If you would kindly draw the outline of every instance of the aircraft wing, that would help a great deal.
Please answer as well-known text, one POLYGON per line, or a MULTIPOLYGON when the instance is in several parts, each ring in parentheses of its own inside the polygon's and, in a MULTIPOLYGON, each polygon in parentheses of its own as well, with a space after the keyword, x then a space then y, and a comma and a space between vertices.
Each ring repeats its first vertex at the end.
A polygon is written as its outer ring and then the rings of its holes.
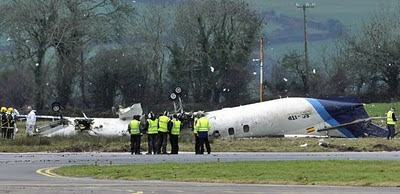
POLYGON ((371 118, 366 118, 368 119, 358 119, 354 121, 338 125, 330 127, 323 128, 321 129, 317 129, 317 132, 321 132, 326 131, 335 130, 342 127, 346 127, 352 125, 365 122, 371 121, 371 118))
POLYGON ((321 132, 325 131, 336 130, 342 128, 346 128, 353 132, 353 131, 357 131, 357 133, 363 132, 360 136, 361 137, 386 137, 388 132, 386 129, 376 124, 372 123, 372 118, 367 118, 365 119, 358 119, 354 121, 334 126, 320 129, 317 130, 317 132, 321 132))

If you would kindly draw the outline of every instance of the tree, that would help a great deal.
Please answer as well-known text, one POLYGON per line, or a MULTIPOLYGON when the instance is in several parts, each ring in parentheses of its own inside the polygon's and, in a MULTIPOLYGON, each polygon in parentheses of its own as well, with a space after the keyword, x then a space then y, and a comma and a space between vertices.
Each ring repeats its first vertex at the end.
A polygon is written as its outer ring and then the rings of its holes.
POLYGON ((88 44, 97 41, 116 41, 125 35, 125 26, 128 26, 128 18, 133 16, 133 8, 131 4, 122 0, 103 0, 99 1, 85 0, 70 0, 68 1, 63 1, 59 16, 61 24, 66 27, 64 32, 57 34, 58 36, 53 40, 53 44, 57 51, 58 61, 57 65, 58 77, 56 86, 59 100, 63 105, 68 105, 73 87, 73 81, 76 75, 80 74, 80 88, 84 105, 85 103, 85 89, 84 78, 85 72, 84 63, 84 53, 83 49, 88 46, 93 49, 93 43, 90 47, 88 44), (76 69, 79 63, 80 69, 76 69))
POLYGON ((164 79, 166 77, 164 72, 168 58, 168 50, 165 48, 169 40, 168 33, 172 27, 173 17, 171 9, 173 9, 172 5, 162 2, 152 0, 154 1, 148 1, 146 5, 138 14, 137 23, 137 30, 135 30, 134 36, 138 38, 142 42, 136 45, 141 47, 141 55, 143 55, 141 62, 144 65, 148 67, 148 74, 151 81, 148 86, 144 88, 146 93, 155 94, 149 96, 153 102, 158 103, 162 98, 165 91, 164 79))
POLYGON ((29 84, 33 78, 32 74, 28 74, 18 69, 13 70, 6 70, 0 75, 2 79, 0 83, 0 94, 1 98, 2 106, 17 108, 23 107, 24 105, 29 104, 33 102, 32 96, 33 92, 33 85, 29 84))
MULTIPOLYGON (((217 105, 224 98, 227 104, 235 104, 240 103, 240 99, 247 96, 247 85, 250 73, 249 72, 248 62, 253 43, 257 40, 257 35, 261 26, 260 20, 244 1, 223 0, 206 0, 202 1, 198 0, 193 1, 186 1, 178 8, 175 25, 175 34, 176 38, 171 46, 170 45, 173 61, 173 65, 175 69, 185 69, 188 64, 191 68, 190 73, 185 75, 187 80, 191 80, 190 89, 192 92, 194 100, 198 102, 210 102, 217 105), (190 58, 183 60, 178 56, 173 54, 180 54, 179 50, 185 52, 185 56, 190 58)), ((176 81, 183 78, 172 78, 176 81)))
POLYGON ((144 65, 140 63, 142 57, 139 51, 130 49, 128 53, 125 48, 120 48, 116 49, 103 49, 95 56, 91 58, 88 67, 89 93, 91 97, 93 105, 97 108, 108 109, 116 105, 130 105, 133 103, 142 102, 149 102, 145 99, 150 95, 145 95, 144 88, 149 87, 148 76, 147 74, 148 70, 144 65))
POLYGON ((88 71, 89 91, 91 95, 92 102, 95 108, 101 108, 106 109, 110 108, 114 105, 114 101, 118 87, 119 77, 120 71, 119 64, 117 59, 118 55, 117 55, 111 50, 101 50, 95 57, 91 58, 88 67, 88 71))
POLYGON ((58 99, 63 105, 67 105, 73 92, 73 82, 77 74, 81 73, 80 86, 83 100, 85 99, 84 92, 84 69, 84 49, 89 46, 92 48, 100 43, 109 43, 112 41, 120 41, 126 32, 124 27, 128 26, 128 20, 133 14, 133 10, 132 3, 121 0, 101 0, 97 1, 87 0, 41 0, 35 1, 13 0, 1 6, 1 19, 2 31, 8 36, 12 46, 14 47, 13 54, 14 58, 22 63, 29 64, 33 71, 35 76, 35 101, 38 109, 43 108, 45 90, 44 83, 47 83, 47 71, 49 67, 49 60, 45 57, 49 57, 57 56, 57 68, 55 68, 57 78, 55 87, 58 99), (79 63, 80 67, 79 72, 77 68, 79 63))
POLYGON ((290 80, 290 84, 288 84, 287 89, 292 94, 297 94, 306 95, 307 93, 307 77, 304 66, 304 56, 300 54, 299 54, 295 51, 290 51, 289 53, 285 54, 281 60, 279 62, 280 65, 293 75, 293 78, 290 77, 284 78, 290 80), (295 80, 299 79, 300 78, 302 84, 298 84, 295 80))
POLYGON ((373 15, 370 21, 364 21, 358 34, 350 32, 343 36, 337 47, 336 53, 333 57, 333 61, 339 65, 337 70, 346 68, 347 77, 351 77, 353 84, 346 87, 355 91, 357 95, 362 95, 366 96, 370 99, 374 99, 383 97, 390 98, 399 98, 400 64, 400 35, 398 32, 400 28, 400 24, 396 22, 398 17, 398 11, 394 11, 389 8, 383 8, 373 15))
POLYGON ((44 93, 45 95, 44 85, 47 75, 46 69, 48 66, 46 59, 46 54, 51 45, 56 33, 62 29, 57 20, 57 11, 60 1, 61 0, 38 0, 32 1, 14 0, 5 4, 0 7, 0 25, 2 26, 1 31, 7 36, 10 43, 14 48, 12 55, 15 60, 20 63, 27 64, 34 75, 34 82, 35 86, 34 93, 34 101, 37 109, 42 109, 44 104, 44 93))

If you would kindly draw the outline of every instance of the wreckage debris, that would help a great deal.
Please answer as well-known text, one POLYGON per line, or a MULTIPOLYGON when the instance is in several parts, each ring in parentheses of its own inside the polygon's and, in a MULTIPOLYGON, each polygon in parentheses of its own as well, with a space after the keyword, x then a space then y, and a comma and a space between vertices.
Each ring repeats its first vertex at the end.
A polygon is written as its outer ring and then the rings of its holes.
POLYGON ((398 147, 394 147, 382 144, 378 144, 372 147, 375 149, 377 149, 385 151, 400 151, 400 148, 398 147))
POLYGON ((347 151, 356 152, 360 152, 363 151, 359 149, 359 148, 351 146, 349 148, 348 146, 336 145, 325 143, 319 143, 319 145, 323 147, 337 149, 339 151, 345 152, 347 151))
POLYGON ((82 144, 84 145, 79 145, 71 146, 64 148, 61 149, 57 151, 58 153, 67 152, 129 152, 130 150, 130 146, 129 144, 116 148, 109 150, 107 150, 103 147, 105 146, 97 145, 88 145, 82 144))

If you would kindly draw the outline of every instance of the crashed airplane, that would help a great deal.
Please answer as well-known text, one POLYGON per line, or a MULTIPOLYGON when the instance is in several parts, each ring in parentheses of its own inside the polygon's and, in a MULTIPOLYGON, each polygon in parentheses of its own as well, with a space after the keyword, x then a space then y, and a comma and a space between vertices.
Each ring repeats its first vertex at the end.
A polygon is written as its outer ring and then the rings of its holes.
MULTIPOLYGON (((209 135, 219 138, 233 138, 274 136, 299 137, 345 137, 349 138, 368 137, 387 137, 387 130, 373 123, 363 107, 363 104, 352 98, 342 99, 318 99, 310 98, 290 97, 246 105, 207 112, 205 114, 211 125, 209 135)), ((142 115, 142 109, 140 104, 135 104, 125 109, 121 108, 118 111, 119 118, 89 118, 85 117, 81 118, 65 117, 59 121, 55 121, 44 127, 39 128, 39 135, 51 137, 57 135, 74 135, 82 132, 90 135, 111 136, 116 136, 127 135, 127 127, 133 115, 142 115)), ((185 113, 180 109, 182 114, 187 118, 194 116, 189 113, 185 113)), ((194 122, 190 118, 182 122, 194 122)))
POLYGON ((357 102, 357 99, 348 98, 346 99, 329 99, 297 98, 293 97, 279 99, 241 106, 208 112, 206 115, 211 125, 211 129, 209 133, 221 138, 233 137, 237 138, 246 137, 279 136, 316 137, 316 136, 339 137, 355 138, 362 137, 387 137, 387 130, 371 122, 371 120, 363 107, 362 103, 357 102))

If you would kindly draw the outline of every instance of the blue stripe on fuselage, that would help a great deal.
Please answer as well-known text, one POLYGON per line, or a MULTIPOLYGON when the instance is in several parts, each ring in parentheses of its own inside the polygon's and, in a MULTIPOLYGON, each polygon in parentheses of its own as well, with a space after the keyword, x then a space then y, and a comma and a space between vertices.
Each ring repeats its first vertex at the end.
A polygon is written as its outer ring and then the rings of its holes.
MULTIPOLYGON (((310 98, 306 98, 306 99, 314 108, 318 113, 323 120, 332 126, 336 126, 341 124, 331 116, 325 109, 317 99, 310 98)), ((347 137, 352 138, 354 138, 354 136, 350 131, 343 127, 337 129, 339 131, 347 137)))

